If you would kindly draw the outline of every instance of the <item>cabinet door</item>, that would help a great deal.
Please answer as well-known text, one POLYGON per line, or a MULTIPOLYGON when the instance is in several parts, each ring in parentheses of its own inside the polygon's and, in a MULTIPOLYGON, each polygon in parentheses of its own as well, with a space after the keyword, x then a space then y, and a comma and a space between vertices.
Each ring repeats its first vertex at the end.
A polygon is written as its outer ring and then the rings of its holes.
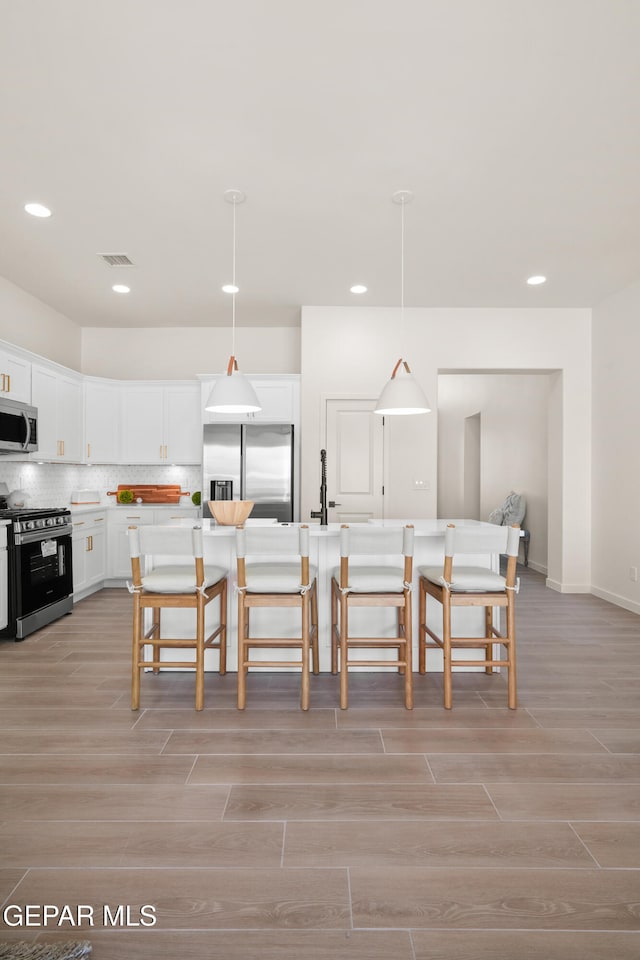
POLYGON ((81 381, 61 376, 57 377, 57 431, 60 444, 59 448, 58 459, 70 462, 81 462, 83 458, 82 435, 82 386, 81 381))
POLYGON ((86 566, 86 580, 88 586, 96 583, 105 579, 106 573, 106 531, 104 527, 94 526, 87 538, 88 542, 86 548, 85 556, 86 566))
POLYGON ((0 354, 0 395, 6 398, 27 403, 31 403, 31 363, 27 360, 21 358, 2 350, 0 354))
POLYGON ((124 387, 122 398, 123 402, 121 414, 122 430, 122 454, 124 462, 132 464, 155 463, 167 463, 164 453, 164 390, 162 386, 135 386, 124 387))
POLYGON ((38 411, 38 452, 31 454, 32 459, 41 460, 58 460, 59 440, 57 429, 57 376, 55 371, 34 365, 32 369, 32 402, 38 411))
POLYGON ((73 588, 74 594, 81 592, 86 585, 86 545, 87 539, 84 533, 84 522, 78 523, 74 522, 74 532, 72 540, 72 554, 73 588))
POLYGON ((116 384, 85 381, 85 458, 88 463, 116 463, 119 459, 120 420, 120 402, 121 390, 120 385, 116 384))
POLYGON ((32 365, 32 403, 38 410, 38 451, 30 456, 37 460, 54 460, 72 462, 80 462, 82 458, 82 389, 81 380, 62 376, 52 369, 32 365))
POLYGON ((253 382, 262 409, 250 417, 256 421, 293 423, 294 419, 292 385, 289 381, 279 382, 256 381, 253 382))
POLYGON ((121 579, 125 578, 130 579, 132 572, 128 537, 127 530, 130 525, 152 524, 154 520, 153 515, 154 511, 138 512, 131 512, 127 511, 124 515, 119 512, 115 515, 110 514, 108 519, 107 566, 107 577, 121 579))
POLYGON ((165 422, 164 439, 166 462, 173 463, 201 463, 203 440, 200 406, 200 387, 198 383, 191 385, 165 387, 165 422))

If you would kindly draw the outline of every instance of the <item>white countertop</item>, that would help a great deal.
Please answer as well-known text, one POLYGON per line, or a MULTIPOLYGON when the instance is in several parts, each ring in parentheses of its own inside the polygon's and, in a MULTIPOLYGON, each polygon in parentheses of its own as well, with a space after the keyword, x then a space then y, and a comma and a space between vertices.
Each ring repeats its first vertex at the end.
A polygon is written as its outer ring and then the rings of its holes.
MULTIPOLYGON (((386 520, 368 520, 370 524, 386 527, 396 527, 408 524, 413 524, 416 537, 443 537, 448 523, 454 523, 458 526, 481 528, 494 526, 482 521, 471 520, 431 519, 424 518, 413 520, 392 519, 386 520)), ((229 537, 235 535, 235 525, 220 525, 210 519, 183 518, 175 520, 174 525, 183 526, 192 526, 195 522, 202 527, 204 536, 229 537)), ((325 526, 315 523, 308 523, 310 536, 316 538, 331 537, 338 536, 342 523, 330 523, 325 526)), ((276 520, 266 519, 255 519, 249 518, 246 522, 246 526, 265 525, 278 525, 276 520)), ((300 527, 301 523, 286 523, 279 526, 300 527)))

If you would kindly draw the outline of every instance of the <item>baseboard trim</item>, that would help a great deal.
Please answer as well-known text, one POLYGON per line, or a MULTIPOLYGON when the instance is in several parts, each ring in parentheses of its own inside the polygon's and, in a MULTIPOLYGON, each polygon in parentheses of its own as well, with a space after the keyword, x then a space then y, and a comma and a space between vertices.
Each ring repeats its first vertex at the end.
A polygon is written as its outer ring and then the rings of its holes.
POLYGON ((640 615, 640 603, 631 600, 606 590, 596 587, 592 587, 591 591, 593 595, 610 603, 628 610, 633 613, 640 615))
POLYGON ((581 594, 588 594, 592 593, 592 589, 590 585, 582 584, 566 584, 547 578, 546 581, 546 586, 560 593, 581 594))
POLYGON ((528 567, 545 576, 547 576, 548 571, 548 567, 546 566, 531 560, 529 560, 528 567))

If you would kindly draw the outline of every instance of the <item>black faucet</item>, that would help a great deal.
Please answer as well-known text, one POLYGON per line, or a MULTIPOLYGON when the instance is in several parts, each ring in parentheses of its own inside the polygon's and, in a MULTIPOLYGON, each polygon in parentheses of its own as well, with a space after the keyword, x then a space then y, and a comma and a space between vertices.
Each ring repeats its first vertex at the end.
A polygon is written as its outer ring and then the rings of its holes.
POLYGON ((310 511, 311 518, 319 518, 323 526, 328 525, 327 490, 326 465, 326 449, 320 450, 321 466, 320 507, 320 511, 310 511))

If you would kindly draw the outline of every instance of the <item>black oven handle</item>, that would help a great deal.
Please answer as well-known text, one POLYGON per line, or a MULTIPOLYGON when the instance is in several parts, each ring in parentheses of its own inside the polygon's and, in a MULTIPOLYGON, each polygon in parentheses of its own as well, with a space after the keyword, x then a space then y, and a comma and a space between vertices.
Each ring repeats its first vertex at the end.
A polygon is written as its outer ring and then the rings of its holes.
POLYGON ((22 411, 22 414, 25 420, 26 428, 26 438, 23 447, 23 451, 27 451, 31 440, 31 421, 26 412, 22 411))

